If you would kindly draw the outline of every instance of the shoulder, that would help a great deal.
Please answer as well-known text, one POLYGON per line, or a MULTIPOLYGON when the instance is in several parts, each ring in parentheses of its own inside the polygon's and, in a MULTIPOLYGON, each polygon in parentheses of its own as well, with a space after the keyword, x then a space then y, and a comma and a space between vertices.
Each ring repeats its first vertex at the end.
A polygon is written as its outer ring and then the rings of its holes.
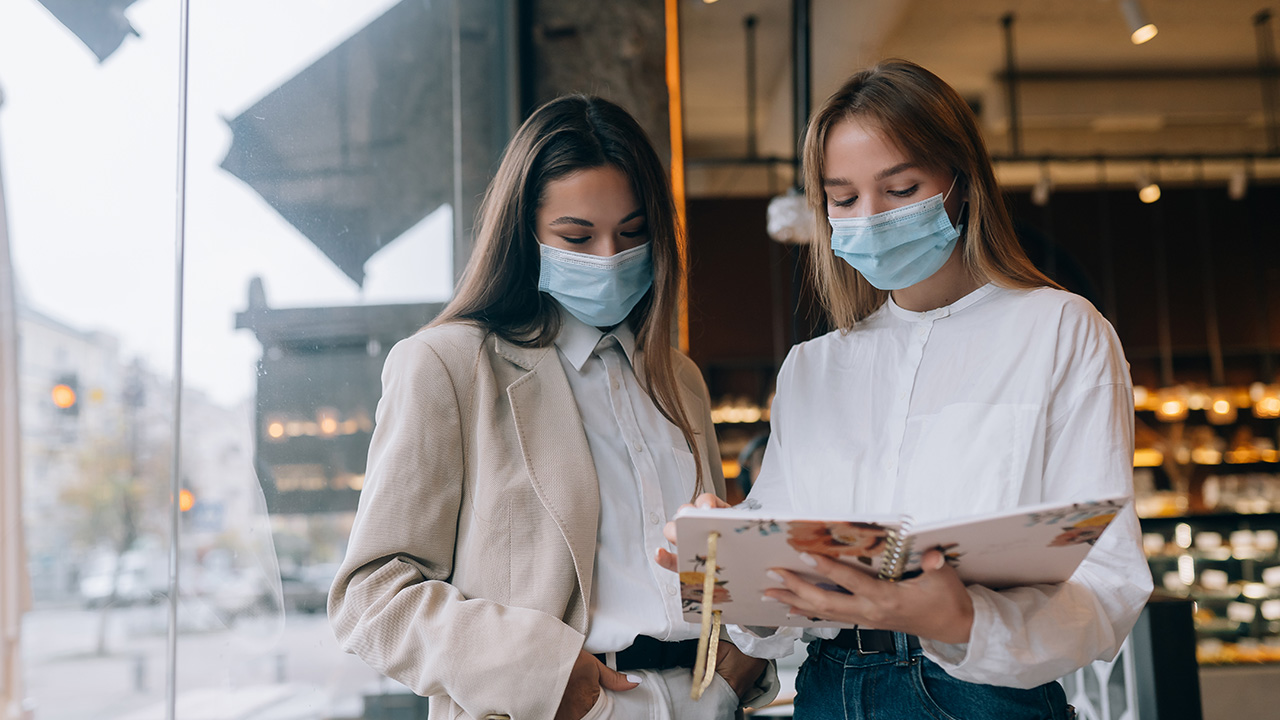
POLYGON ((1026 316, 1025 328, 1029 335, 1039 335, 1045 342, 1052 343, 1055 372, 1065 381, 1069 376, 1090 384, 1108 382, 1124 382, 1128 375, 1128 364, 1118 337, 1112 326, 1088 300, 1072 293, 1051 288, 1040 288, 1031 290, 1009 290, 1005 292, 1026 316))
POLYGON ((797 343, 790 348, 779 371, 779 384, 785 378, 798 371, 802 372, 825 366, 836 360, 848 357, 850 347, 866 340, 882 329, 884 308, 881 308, 849 330, 836 329, 808 340, 797 343))
POLYGON ((1083 322, 1087 323, 1106 322, 1094 306, 1083 297, 1070 292, 1049 287, 1025 289, 1001 288, 996 286, 990 297, 996 306, 1005 309, 1013 308, 1019 313, 1041 318, 1060 318, 1065 321, 1074 323, 1083 322))
POLYGON ((483 349, 488 332, 484 328, 468 323, 451 322, 424 328, 396 343, 389 353, 384 368, 384 372, 400 372, 427 371, 442 366, 453 375, 458 370, 472 366, 476 357, 483 349))

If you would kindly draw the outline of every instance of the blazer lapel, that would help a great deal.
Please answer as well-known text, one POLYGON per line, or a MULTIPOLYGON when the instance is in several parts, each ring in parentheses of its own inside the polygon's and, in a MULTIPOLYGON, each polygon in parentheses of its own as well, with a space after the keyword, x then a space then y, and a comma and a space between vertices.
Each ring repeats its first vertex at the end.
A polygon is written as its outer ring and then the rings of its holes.
POLYGON ((599 518, 599 486, 594 464, 573 394, 554 347, 526 348, 515 346, 495 337, 495 351, 527 372, 508 385, 507 392, 521 449, 531 481, 540 500, 557 525, 570 549, 581 590, 583 617, 588 617, 599 518))

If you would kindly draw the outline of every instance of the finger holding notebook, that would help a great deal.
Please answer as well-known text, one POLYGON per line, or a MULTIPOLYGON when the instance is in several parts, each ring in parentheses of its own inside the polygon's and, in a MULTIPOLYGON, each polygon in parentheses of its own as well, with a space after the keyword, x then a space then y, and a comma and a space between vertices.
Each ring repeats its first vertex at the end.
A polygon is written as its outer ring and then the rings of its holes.
POLYGON ((947 643, 962 643, 968 639, 973 621, 973 604, 957 571, 947 563, 942 552, 930 549, 923 557, 921 575, 898 583, 882 580, 822 555, 801 554, 801 560, 810 563, 816 573, 838 585, 844 592, 822 588, 784 567, 769 570, 783 587, 766 590, 763 596, 789 606, 792 614, 840 622, 848 625, 902 632, 947 643))

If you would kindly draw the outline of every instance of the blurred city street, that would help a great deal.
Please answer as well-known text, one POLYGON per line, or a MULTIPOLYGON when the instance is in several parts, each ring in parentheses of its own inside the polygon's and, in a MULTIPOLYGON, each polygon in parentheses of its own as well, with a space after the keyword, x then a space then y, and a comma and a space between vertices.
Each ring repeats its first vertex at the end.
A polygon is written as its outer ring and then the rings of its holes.
MULTIPOLYGON (((277 641, 270 641, 279 624, 243 622, 215 630, 185 631, 178 637, 178 715, 186 720, 333 720, 361 717, 363 694, 404 691, 400 686, 382 679, 355 656, 344 654, 336 645, 324 613, 287 615, 277 641)), ((163 604, 110 609, 108 627, 108 655, 95 655, 101 611, 76 608, 38 610, 25 614, 23 632, 29 698, 33 699, 33 717, 40 720, 158 720, 164 717, 165 664, 167 608, 163 604)))

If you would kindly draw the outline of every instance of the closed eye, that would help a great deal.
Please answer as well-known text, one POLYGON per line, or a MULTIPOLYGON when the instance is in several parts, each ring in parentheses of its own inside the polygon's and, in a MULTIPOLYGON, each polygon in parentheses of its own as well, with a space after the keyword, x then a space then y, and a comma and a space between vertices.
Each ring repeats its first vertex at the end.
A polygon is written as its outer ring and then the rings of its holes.
POLYGON ((914 194, 919 189, 919 185, 918 183, 910 187, 902 190, 890 190, 888 193, 896 197, 908 197, 914 194))
POLYGON ((571 237, 562 235, 561 238, 567 242, 574 244, 582 244, 592 239, 588 236, 580 237, 571 237))
POLYGON ((642 237, 647 234, 648 231, 647 226, 642 226, 634 231, 625 231, 618 233, 622 236, 628 238, 637 238, 642 237))
POLYGON ((835 207, 844 208, 851 207, 857 199, 857 196, 853 196, 844 200, 829 199, 830 204, 835 207))

